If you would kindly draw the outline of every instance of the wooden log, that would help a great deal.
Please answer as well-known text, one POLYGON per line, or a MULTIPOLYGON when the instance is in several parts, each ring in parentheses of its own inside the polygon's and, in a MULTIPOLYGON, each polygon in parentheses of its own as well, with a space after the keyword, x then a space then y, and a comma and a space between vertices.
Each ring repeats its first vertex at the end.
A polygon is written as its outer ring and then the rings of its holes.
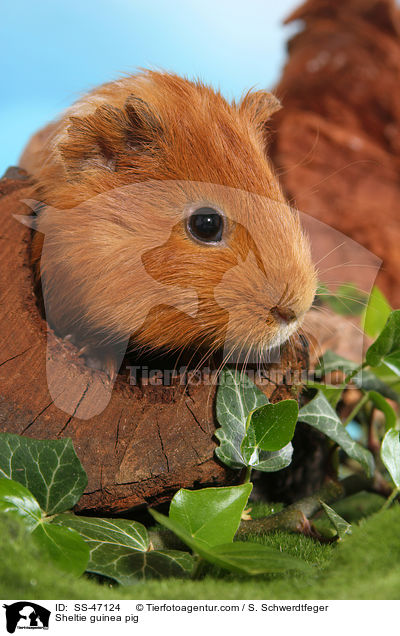
MULTIPOLYGON (((100 385, 109 382, 106 375, 86 367, 73 345, 60 339, 49 329, 40 312, 33 286, 29 257, 31 231, 14 217, 29 214, 29 208, 22 202, 29 197, 30 181, 22 171, 12 168, 0 182, 1 263, 0 286, 1 311, 0 320, 0 431, 14 433, 40 439, 70 437, 88 476, 88 486, 75 510, 101 514, 117 514, 139 506, 165 502, 181 487, 189 488, 237 483, 240 474, 221 465, 214 456, 216 422, 214 412, 215 385, 202 383, 186 386, 177 380, 169 386, 131 385, 124 374, 119 375, 113 388, 108 405, 95 416, 85 419, 85 404, 94 405, 100 385), (74 412, 67 413, 61 408, 63 391, 68 393, 70 381, 76 392, 74 412), (53 372, 49 391, 49 367, 53 372)), ((270 365, 275 372, 288 369, 299 372, 307 366, 307 351, 303 341, 283 351, 280 366, 270 365)), ((263 385, 266 395, 273 401, 299 395, 300 385, 293 386, 283 377, 281 383, 274 381, 263 385)))

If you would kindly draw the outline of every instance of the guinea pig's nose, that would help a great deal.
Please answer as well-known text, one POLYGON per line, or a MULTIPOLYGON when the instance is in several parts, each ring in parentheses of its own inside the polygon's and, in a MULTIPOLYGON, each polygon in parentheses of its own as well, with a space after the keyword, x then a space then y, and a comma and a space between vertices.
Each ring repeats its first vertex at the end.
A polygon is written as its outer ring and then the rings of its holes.
POLYGON ((296 315, 292 309, 284 307, 275 306, 270 309, 270 314, 278 321, 283 323, 288 324, 296 319, 296 315))

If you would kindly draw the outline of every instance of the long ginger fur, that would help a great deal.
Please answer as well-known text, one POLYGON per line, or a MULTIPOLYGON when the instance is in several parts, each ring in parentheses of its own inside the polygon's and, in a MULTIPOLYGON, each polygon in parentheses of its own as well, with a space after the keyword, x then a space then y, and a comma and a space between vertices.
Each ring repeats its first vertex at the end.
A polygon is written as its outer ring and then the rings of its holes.
POLYGON ((76 103, 60 119, 35 135, 21 158, 21 165, 34 176, 34 198, 45 204, 38 215, 32 249, 32 262, 38 279, 42 280, 47 319, 60 335, 74 333, 79 341, 97 348, 132 338, 137 347, 172 349, 202 346, 212 350, 228 344, 234 348, 253 347, 260 351, 283 341, 297 329, 315 294, 316 280, 309 244, 301 229, 297 214, 288 207, 267 157, 267 120, 280 105, 275 97, 263 91, 249 91, 240 101, 228 103, 220 93, 198 81, 193 82, 170 73, 146 71, 98 87, 76 103), (193 206, 204 204, 222 211, 225 218, 224 238, 220 245, 202 245, 191 238, 185 228, 185 216, 193 206), (276 317, 276 306, 280 314, 296 316, 288 324, 276 317))

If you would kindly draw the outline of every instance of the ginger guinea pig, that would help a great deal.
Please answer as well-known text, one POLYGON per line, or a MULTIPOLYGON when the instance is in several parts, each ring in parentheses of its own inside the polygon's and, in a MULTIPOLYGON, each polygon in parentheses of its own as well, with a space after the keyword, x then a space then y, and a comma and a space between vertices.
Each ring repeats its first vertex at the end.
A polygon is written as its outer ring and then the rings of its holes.
POLYGON ((98 352, 132 341, 137 348, 171 350, 200 347, 210 352, 228 346, 231 351, 253 350, 260 353, 284 342, 298 329, 313 300, 316 288, 316 275, 307 238, 302 231, 298 216, 286 203, 266 155, 266 126, 269 116, 280 107, 276 97, 263 91, 249 92, 238 102, 228 103, 221 94, 199 82, 193 82, 169 73, 146 71, 96 88, 67 110, 61 118, 34 136, 21 158, 21 165, 34 177, 34 198, 42 203, 36 219, 31 256, 37 277, 41 278, 47 320, 60 336, 72 336, 75 342, 98 352))

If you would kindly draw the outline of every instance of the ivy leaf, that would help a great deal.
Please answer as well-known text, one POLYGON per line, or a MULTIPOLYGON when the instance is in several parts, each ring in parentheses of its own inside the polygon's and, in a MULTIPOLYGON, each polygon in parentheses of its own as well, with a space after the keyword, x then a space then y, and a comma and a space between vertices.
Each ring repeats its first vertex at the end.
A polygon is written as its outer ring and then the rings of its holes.
POLYGON ((116 546, 106 554, 101 555, 106 559, 91 561, 87 570, 113 579, 122 585, 131 585, 148 579, 167 578, 173 577, 178 578, 189 577, 193 568, 193 557, 187 552, 175 550, 151 550, 145 552, 129 550, 116 546))
POLYGON ((0 512, 9 512, 22 518, 27 528, 32 531, 41 523, 42 513, 38 503, 29 490, 19 483, 10 479, 2 478, 0 481, 0 512))
POLYGON ((50 523, 43 522, 33 531, 32 535, 40 547, 61 570, 80 576, 86 569, 89 557, 89 548, 77 531, 67 528, 59 527, 50 523))
POLYGON ((361 325, 364 331, 370 338, 376 338, 383 329, 388 318, 392 310, 386 298, 378 287, 374 286, 370 295, 367 307, 362 317, 361 325))
POLYGON ((339 418, 323 394, 320 391, 310 402, 300 409, 299 414, 299 420, 307 423, 322 432, 335 442, 351 457, 359 462, 364 468, 368 476, 372 476, 374 469, 374 462, 372 454, 366 449, 352 439, 341 422, 339 418))
POLYGON ((252 489, 252 484, 248 483, 238 486, 210 488, 193 491, 183 489, 179 490, 173 498, 170 505, 169 518, 180 525, 195 539, 203 542, 211 546, 232 541, 240 523, 242 513, 246 505, 252 489))
POLYGON ((268 400, 261 390, 245 374, 225 368, 221 373, 216 402, 216 415, 221 428, 217 429, 215 434, 221 445, 215 451, 216 455, 223 463, 231 468, 240 469, 246 465, 241 452, 241 445, 246 432, 246 424, 249 413, 258 407, 267 404, 268 400))
POLYGON ((386 369, 386 373, 384 377, 388 377, 389 373, 392 381, 394 378, 398 379, 390 370, 385 367, 380 367, 380 369, 376 368, 369 370, 364 369, 355 375, 352 380, 357 387, 365 391, 374 391, 381 394, 381 395, 394 401, 400 404, 400 396, 398 392, 381 379, 380 374, 382 369, 386 369))
POLYGON ((58 567, 64 571, 72 573, 78 576, 84 572, 89 558, 89 549, 77 532, 64 528, 53 527, 42 512, 37 501, 30 491, 18 482, 3 478, 0 482, 0 511, 15 514, 22 518, 26 526, 41 549, 58 567))
POLYGON ((201 540, 195 538, 177 521, 163 515, 157 511, 150 509, 149 511, 156 521, 173 532, 198 555, 205 560, 217 566, 237 573, 250 574, 257 574, 269 572, 285 571, 289 569, 305 569, 309 567, 305 562, 263 545, 249 542, 244 543, 239 542, 217 545, 213 547, 201 540))
POLYGON ((87 483, 87 476, 74 450, 71 439, 66 438, 58 440, 38 440, 6 433, 0 433, 0 476, 17 481, 29 489, 39 502, 41 509, 50 515, 72 508, 80 498, 83 493, 87 483))
POLYGON ((383 439, 381 449, 381 458, 391 477, 397 489, 400 489, 400 448, 399 431, 393 429, 388 430, 383 439))
POLYGON ((330 404, 335 407, 339 400, 343 391, 343 387, 341 386, 332 385, 324 383, 308 381, 306 387, 308 389, 313 389, 320 390, 325 396, 330 404))
POLYGON ((246 459, 243 455, 242 443, 247 431, 250 414, 259 407, 269 404, 268 400, 259 388, 246 375, 226 368, 221 374, 217 397, 216 407, 217 419, 221 426, 215 434, 221 445, 215 451, 216 455, 223 463, 231 468, 238 469, 248 466, 266 472, 277 471, 289 465, 292 457, 293 449, 291 443, 278 451, 257 451, 253 453, 246 451, 246 459))
POLYGON ((139 551, 116 545, 111 545, 101 551, 91 552, 87 567, 87 571, 111 578, 123 585, 131 585, 148 579, 172 577, 181 578, 190 575, 193 567, 193 557, 187 552, 175 550, 159 550, 139 551))
POLYGON ((390 313, 385 326, 376 340, 368 349, 366 355, 366 361, 371 366, 378 366, 383 364, 400 376, 400 309, 390 313))
POLYGON ((79 516, 71 514, 61 514, 54 519, 54 523, 74 529, 82 536, 90 552, 87 570, 113 579, 123 585, 129 585, 148 578, 175 577, 181 577, 189 574, 193 565, 193 560, 190 554, 174 550, 150 550, 148 534, 145 526, 137 522, 123 519, 103 519, 79 516))
POLYGON ((189 576, 193 568, 193 557, 187 552, 175 550, 161 550, 137 551, 114 545, 99 553, 94 554, 87 567, 88 571, 112 578, 122 585, 131 585, 148 579, 173 577, 180 578, 189 576))
POLYGON ((387 367, 399 376, 400 376, 400 350, 399 350, 392 353, 388 354, 384 357, 383 362, 387 367))
POLYGON ((211 555, 215 557, 219 560, 219 565, 234 572, 255 575, 266 573, 272 573, 285 572, 289 570, 309 570, 310 566, 304 561, 273 548, 258 543, 237 541, 223 545, 219 545, 211 549, 211 555))
POLYGON ((350 373, 356 369, 359 365, 356 363, 343 357, 338 355, 331 350, 327 350, 322 357, 319 362, 317 369, 321 371, 325 375, 332 371, 342 371, 346 375, 350 373))
POLYGON ((346 521, 339 515, 330 507, 325 503, 321 501, 322 506, 329 519, 335 528, 339 539, 343 538, 344 534, 351 534, 352 532, 351 528, 351 524, 346 521))
MULTIPOLYGON (((352 381, 356 386, 362 390, 367 391, 373 390, 394 401, 400 402, 400 397, 396 390, 390 386, 381 378, 381 371, 384 367, 379 368, 363 369, 353 376, 352 381)), ((340 370, 346 375, 356 370, 359 365, 338 355, 331 351, 327 351, 324 355, 319 364, 318 369, 325 374, 336 370, 340 370)), ((339 386, 330 385, 314 382, 310 382, 307 386, 321 390, 326 396, 333 407, 335 407, 341 395, 343 387, 339 386)), ((398 376, 394 376, 387 368, 387 374, 391 374, 391 379, 398 376)))
POLYGON ((395 427, 397 419, 396 414, 393 408, 381 394, 372 390, 368 392, 368 396, 375 406, 377 408, 384 414, 386 425, 386 430, 395 427))
POLYGON ((256 465, 260 463, 260 459, 259 455, 260 451, 277 451, 288 445, 293 437, 298 415, 298 405, 296 400, 284 400, 275 404, 268 404, 260 407, 251 413, 248 419, 247 430, 241 446, 242 455, 248 465, 256 465))
POLYGON ((66 513, 56 516, 53 523, 65 526, 77 530, 89 545, 92 553, 101 551, 103 547, 112 545, 121 546, 134 550, 145 551, 149 548, 149 540, 146 528, 141 523, 124 519, 104 519, 91 517, 79 516, 70 513, 66 513))
POLYGON ((254 457, 249 465, 253 469, 265 472, 275 472, 284 469, 291 464, 293 453, 293 445, 290 443, 278 451, 271 452, 265 451, 260 452, 258 458, 254 457))
POLYGON ((336 289, 335 294, 325 293, 320 296, 320 297, 324 304, 329 306, 335 313, 342 315, 353 315, 353 316, 361 314, 364 309, 367 298, 367 294, 363 291, 359 290, 357 286, 352 283, 344 283, 336 289))

